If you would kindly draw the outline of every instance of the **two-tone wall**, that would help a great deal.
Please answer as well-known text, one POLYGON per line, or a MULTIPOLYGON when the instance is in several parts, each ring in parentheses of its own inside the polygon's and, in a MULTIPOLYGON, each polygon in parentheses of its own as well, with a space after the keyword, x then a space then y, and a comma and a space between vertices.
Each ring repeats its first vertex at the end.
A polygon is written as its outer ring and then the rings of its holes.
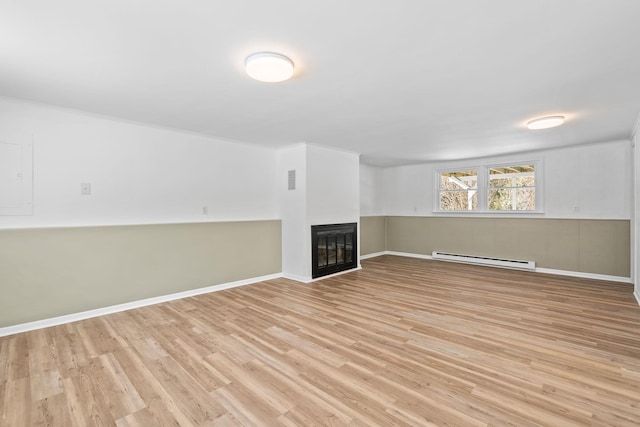
POLYGON ((380 191, 362 192, 361 209, 362 255, 381 253, 386 251, 428 256, 434 251, 444 251, 464 254, 535 261, 538 268, 586 275, 594 275, 629 281, 632 276, 631 233, 632 190, 632 149, 630 141, 624 140, 540 152, 491 158, 384 168, 364 167, 361 173, 361 187, 367 188, 377 186, 380 191), (434 210, 436 200, 434 182, 437 170, 483 164, 517 162, 535 158, 544 165, 542 173, 544 188, 540 195, 543 212, 534 214, 474 213, 441 213, 434 210))
MULTIPOLYGON (((32 215, 0 215, 0 328, 120 304, 282 273, 282 267, 281 178, 277 150, 105 118, 73 111, 0 98, 0 137, 17 135, 21 141, 29 140, 33 148, 33 200, 32 215), (81 195, 81 183, 91 183, 91 195, 81 195)), ((428 255, 433 250, 464 252, 480 255, 532 259, 545 268, 630 278, 630 250, 632 190, 632 156, 630 140, 532 153, 544 161, 544 213, 533 215, 450 215, 434 213, 434 173, 439 168, 472 165, 476 160, 385 168, 360 165, 360 184, 354 183, 345 197, 360 200, 360 211, 350 205, 349 213, 360 217, 360 251, 362 255, 391 251, 428 255)), ((483 159, 492 162, 510 162, 530 159, 527 155, 483 159)), ((343 220, 321 210, 323 220, 343 220)))
POLYGON ((67 315, 281 273, 281 226, 276 188, 276 151, 183 132, 115 120, 63 109, 0 98, 0 137, 27 139, 33 144, 33 213, 29 215, 0 215, 0 328, 67 315), (81 183, 91 183, 91 195, 81 195, 81 183))

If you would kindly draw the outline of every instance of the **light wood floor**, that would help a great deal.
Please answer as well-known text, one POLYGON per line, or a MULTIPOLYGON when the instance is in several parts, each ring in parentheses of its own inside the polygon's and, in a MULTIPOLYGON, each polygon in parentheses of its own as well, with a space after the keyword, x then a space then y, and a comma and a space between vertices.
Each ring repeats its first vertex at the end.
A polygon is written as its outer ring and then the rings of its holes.
POLYGON ((306 285, 280 279, 23 334, 0 338, 0 426, 179 426, 276 425, 293 426, 347 425, 554 426, 640 426, 640 309, 633 298, 631 285, 386 256, 363 261, 363 270, 306 285))

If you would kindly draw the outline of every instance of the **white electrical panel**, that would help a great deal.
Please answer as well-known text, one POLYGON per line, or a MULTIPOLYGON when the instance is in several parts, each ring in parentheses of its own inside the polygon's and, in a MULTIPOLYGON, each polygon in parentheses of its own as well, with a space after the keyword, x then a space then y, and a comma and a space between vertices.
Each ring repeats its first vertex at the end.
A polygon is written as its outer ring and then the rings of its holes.
POLYGON ((0 215, 29 215, 33 213, 33 145, 30 138, 25 136, 6 136, 0 135, 0 215))

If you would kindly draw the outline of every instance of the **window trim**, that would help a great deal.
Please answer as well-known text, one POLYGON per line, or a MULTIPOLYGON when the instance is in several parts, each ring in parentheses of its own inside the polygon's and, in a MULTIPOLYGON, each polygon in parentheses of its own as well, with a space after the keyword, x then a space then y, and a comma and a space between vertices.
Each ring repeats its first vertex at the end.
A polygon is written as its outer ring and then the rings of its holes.
POLYGON ((541 156, 540 158, 527 158, 513 161, 478 163, 466 166, 462 164, 457 166, 443 168, 439 168, 434 171, 434 180, 433 213, 442 214, 467 215, 487 214, 504 215, 517 215, 540 214, 544 213, 544 160, 541 156), (534 210, 489 210, 488 195, 489 197, 489 172, 491 168, 496 168, 514 166, 520 165, 534 165, 535 183, 536 206, 534 210), (442 173, 461 171, 467 171, 475 169, 478 173, 478 208, 475 210, 444 210, 440 209, 440 178, 442 173))
POLYGON ((481 212, 482 194, 482 187, 484 186, 482 180, 483 171, 482 166, 467 166, 469 167, 450 168, 435 170, 435 182, 434 207, 434 212, 449 213, 476 213, 481 212), (444 210, 440 209, 440 196, 441 192, 440 185, 440 178, 443 173, 467 171, 472 171, 472 170, 477 172, 477 192, 478 204, 476 210, 444 210))

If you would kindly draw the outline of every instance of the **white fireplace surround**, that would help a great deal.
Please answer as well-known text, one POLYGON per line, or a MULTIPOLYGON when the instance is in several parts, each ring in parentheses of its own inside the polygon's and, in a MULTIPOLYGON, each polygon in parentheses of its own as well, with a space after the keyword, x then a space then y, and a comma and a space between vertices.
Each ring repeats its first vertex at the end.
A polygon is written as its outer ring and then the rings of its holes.
MULTIPOLYGON (((279 149, 278 154, 278 173, 279 203, 282 221, 282 268, 283 276, 306 283, 312 281, 311 244, 311 226, 321 224, 357 223, 357 236, 359 236, 360 198, 360 186, 359 155, 355 153, 318 146, 306 143, 301 143, 279 149), (289 180, 291 171, 295 171, 295 189, 290 189, 289 180)), ((358 261, 359 250, 355 255, 358 261)))

